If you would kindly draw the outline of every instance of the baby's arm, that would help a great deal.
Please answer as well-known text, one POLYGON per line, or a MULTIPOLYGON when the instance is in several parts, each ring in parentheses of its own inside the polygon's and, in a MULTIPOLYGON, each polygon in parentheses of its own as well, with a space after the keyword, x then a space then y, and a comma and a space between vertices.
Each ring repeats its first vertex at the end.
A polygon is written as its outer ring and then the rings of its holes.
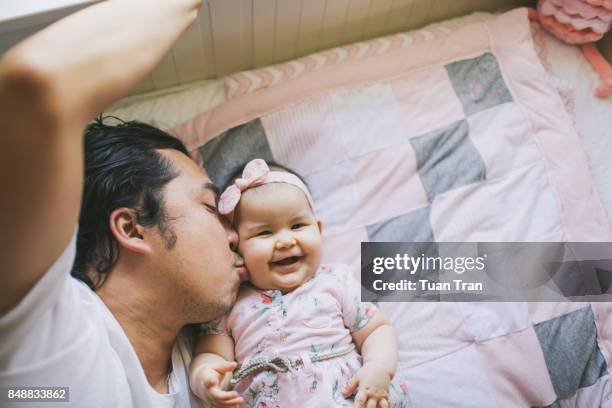
POLYGON ((359 389, 355 399, 355 407, 360 407, 368 401, 367 407, 378 407, 385 408, 389 407, 388 398, 389 383, 395 373, 397 362, 397 344, 396 335, 385 314, 378 309, 369 322, 362 328, 352 333, 353 339, 363 358, 363 366, 349 382, 343 391, 345 395, 351 395, 358 385, 359 389))
POLYGON ((238 407, 244 400, 234 391, 229 391, 232 372, 236 366, 234 354, 234 342, 231 336, 217 334, 201 335, 196 345, 192 362, 190 368, 190 384, 192 391, 195 395, 216 407, 238 407))

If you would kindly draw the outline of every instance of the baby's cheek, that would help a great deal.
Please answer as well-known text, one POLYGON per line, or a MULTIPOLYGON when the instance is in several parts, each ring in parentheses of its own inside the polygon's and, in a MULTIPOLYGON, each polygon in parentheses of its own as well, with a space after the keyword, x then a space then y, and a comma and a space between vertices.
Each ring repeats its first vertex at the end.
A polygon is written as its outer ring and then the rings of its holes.
POLYGON ((312 257, 320 256, 323 250, 323 242, 321 236, 318 234, 316 234, 312 233, 305 242, 307 243, 307 249, 310 254, 314 256, 312 257))
POLYGON ((248 267, 254 268, 259 266, 260 268, 262 263, 267 263, 267 256, 263 250, 262 246, 252 242, 243 246, 239 250, 245 261, 248 267))

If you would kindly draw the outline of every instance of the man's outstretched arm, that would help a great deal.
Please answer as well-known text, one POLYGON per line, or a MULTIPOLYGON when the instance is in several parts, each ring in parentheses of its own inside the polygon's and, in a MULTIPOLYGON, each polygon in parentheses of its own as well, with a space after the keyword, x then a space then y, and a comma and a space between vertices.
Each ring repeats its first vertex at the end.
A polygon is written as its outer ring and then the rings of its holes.
POLYGON ((0 315, 16 305, 51 265, 67 245, 77 223, 83 183, 83 131, 88 122, 107 105, 128 93, 158 62, 188 25, 195 20, 202 0, 110 0, 80 11, 52 25, 12 48, 0 60, 0 183, 2 191, 0 205, 0 315))

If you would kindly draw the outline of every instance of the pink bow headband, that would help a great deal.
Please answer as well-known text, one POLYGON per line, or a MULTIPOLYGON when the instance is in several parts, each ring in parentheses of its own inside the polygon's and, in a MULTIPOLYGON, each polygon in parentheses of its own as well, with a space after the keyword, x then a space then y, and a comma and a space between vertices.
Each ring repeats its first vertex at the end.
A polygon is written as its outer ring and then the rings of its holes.
POLYGON ((306 196, 310 206, 314 209, 313 200, 305 184, 296 175, 282 171, 271 171, 265 161, 261 159, 254 159, 249 162, 243 170, 242 177, 235 180, 233 184, 226 188, 220 197, 218 205, 219 213, 227 216, 232 220, 234 211, 241 198, 241 193, 250 188, 259 186, 270 183, 278 182, 287 183, 295 186, 302 190, 306 196))

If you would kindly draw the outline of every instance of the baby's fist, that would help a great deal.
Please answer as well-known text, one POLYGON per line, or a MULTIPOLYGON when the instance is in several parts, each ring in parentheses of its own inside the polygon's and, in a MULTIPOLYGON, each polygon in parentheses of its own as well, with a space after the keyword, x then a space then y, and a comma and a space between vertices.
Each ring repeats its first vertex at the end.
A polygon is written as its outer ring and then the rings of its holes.
POLYGON ((388 399, 389 396, 388 391, 391 376, 384 366, 375 362, 369 362, 364 365, 347 384, 343 390, 343 394, 347 396, 351 395, 358 386, 359 388, 355 398, 354 408, 361 408, 365 403, 366 408, 386 408, 390 407, 388 399))
POLYGON ((193 392, 197 395, 202 396, 214 407, 238 408, 243 401, 236 391, 226 391, 223 389, 222 382, 227 373, 231 373, 237 366, 237 362, 219 362, 217 363, 208 363, 206 367, 202 368, 200 389, 193 392))

